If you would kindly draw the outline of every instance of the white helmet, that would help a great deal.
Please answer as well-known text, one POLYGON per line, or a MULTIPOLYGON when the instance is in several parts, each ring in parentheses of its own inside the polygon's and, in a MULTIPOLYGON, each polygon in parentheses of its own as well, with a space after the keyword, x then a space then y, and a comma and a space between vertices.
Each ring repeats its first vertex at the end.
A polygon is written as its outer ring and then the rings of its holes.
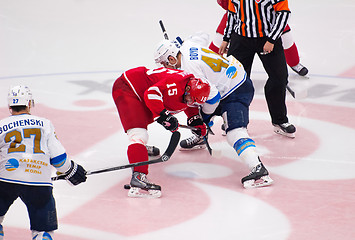
POLYGON ((157 46, 154 55, 155 62, 159 64, 164 63, 168 64, 169 62, 168 57, 170 56, 177 57, 179 50, 180 52, 181 43, 179 40, 180 38, 178 37, 177 39, 173 41, 167 40, 162 40, 157 46))
POLYGON ((15 106, 24 106, 28 107, 29 105, 29 101, 30 103, 31 101, 32 107, 34 102, 32 98, 32 94, 30 90, 27 86, 23 86, 19 85, 11 88, 8 94, 8 104, 10 107, 15 106))

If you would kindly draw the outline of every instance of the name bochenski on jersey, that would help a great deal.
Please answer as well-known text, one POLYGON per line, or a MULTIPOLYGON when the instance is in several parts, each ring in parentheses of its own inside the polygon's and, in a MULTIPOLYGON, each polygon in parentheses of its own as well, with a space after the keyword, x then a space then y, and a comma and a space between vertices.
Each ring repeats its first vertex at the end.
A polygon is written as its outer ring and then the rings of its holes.
POLYGON ((43 122, 42 120, 30 119, 22 119, 17 121, 11 122, 2 126, 0 126, 0 134, 4 132, 6 132, 14 128, 25 126, 34 126, 34 125, 43 127, 43 122))

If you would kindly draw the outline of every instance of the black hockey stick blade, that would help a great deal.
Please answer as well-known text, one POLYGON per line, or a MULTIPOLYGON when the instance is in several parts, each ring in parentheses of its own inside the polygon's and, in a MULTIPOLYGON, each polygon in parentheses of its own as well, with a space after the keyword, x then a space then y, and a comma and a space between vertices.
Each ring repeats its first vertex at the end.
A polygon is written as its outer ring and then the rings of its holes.
POLYGON ((160 20, 159 23, 162 31, 165 39, 168 40, 169 40, 169 38, 166 31, 165 27, 162 20, 160 20))
POLYGON ((209 143, 208 138, 208 132, 205 137, 204 135, 204 138, 206 145, 208 151, 211 156, 214 157, 218 158, 222 157, 222 151, 219 149, 212 149, 209 143))
MULTIPOLYGON (((119 170, 146 165, 164 162, 168 161, 174 152, 179 142, 181 136, 180 132, 176 131, 177 132, 173 132, 172 136, 171 136, 169 144, 165 152, 160 157, 160 158, 148 161, 129 164, 115 167, 113 167, 102 169, 91 171, 87 171, 86 175, 98 174, 99 173, 114 171, 119 170)), ((52 177, 52 181, 65 179, 65 175, 58 175, 60 176, 52 177)))
MULTIPOLYGON (((208 151, 211 156, 216 157, 220 157, 221 153, 218 151, 213 150, 210 145, 208 141, 208 134, 215 135, 212 131, 210 127, 207 124, 207 133, 205 137, 204 135, 204 138, 206 145, 208 151)), ((190 126, 179 124, 179 127, 188 129, 192 130, 196 130, 198 129, 192 126, 190 126)))
POLYGON ((292 96, 294 98, 296 98, 296 95, 294 91, 287 85, 286 88, 292 96))
POLYGON ((211 156, 212 156, 212 148, 211 148, 209 143, 208 140, 208 135, 207 133, 205 137, 204 135, 204 138, 206 145, 208 151, 211 156))

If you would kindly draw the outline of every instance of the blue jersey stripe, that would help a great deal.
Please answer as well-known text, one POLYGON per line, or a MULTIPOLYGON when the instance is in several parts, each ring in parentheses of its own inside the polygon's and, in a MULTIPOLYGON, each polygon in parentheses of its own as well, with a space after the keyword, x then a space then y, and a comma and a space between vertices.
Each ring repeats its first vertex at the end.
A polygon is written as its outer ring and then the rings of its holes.
POLYGON ((206 103, 211 104, 211 105, 216 103, 220 101, 221 97, 220 93, 218 92, 219 93, 215 95, 217 96, 215 96, 211 99, 207 100, 206 103))
POLYGON ((50 164, 57 168, 58 168, 64 165, 66 161, 67 157, 67 154, 65 153, 62 154, 56 157, 50 159, 50 164))
POLYGON ((228 95, 229 95, 241 85, 245 82, 247 78, 245 77, 247 77, 246 73, 245 73, 242 81, 240 82, 231 89, 226 93, 225 93, 223 97, 222 95, 222 99, 226 98, 228 95))
POLYGON ((52 183, 50 182, 30 182, 17 180, 9 179, 4 178, 0 177, 0 181, 4 181, 5 182, 19 184, 30 185, 47 186, 52 186, 52 183))

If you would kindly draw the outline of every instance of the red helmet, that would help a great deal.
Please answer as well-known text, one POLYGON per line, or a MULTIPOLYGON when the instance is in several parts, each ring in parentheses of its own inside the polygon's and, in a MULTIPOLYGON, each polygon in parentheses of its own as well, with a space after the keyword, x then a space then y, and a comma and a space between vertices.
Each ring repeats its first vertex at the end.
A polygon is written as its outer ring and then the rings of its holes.
POLYGON ((191 99, 190 100, 185 98, 188 103, 196 103, 201 104, 205 103, 209 95, 210 91, 210 87, 209 83, 198 78, 191 78, 187 84, 186 87, 185 92, 185 96, 188 96, 186 97, 191 99))

